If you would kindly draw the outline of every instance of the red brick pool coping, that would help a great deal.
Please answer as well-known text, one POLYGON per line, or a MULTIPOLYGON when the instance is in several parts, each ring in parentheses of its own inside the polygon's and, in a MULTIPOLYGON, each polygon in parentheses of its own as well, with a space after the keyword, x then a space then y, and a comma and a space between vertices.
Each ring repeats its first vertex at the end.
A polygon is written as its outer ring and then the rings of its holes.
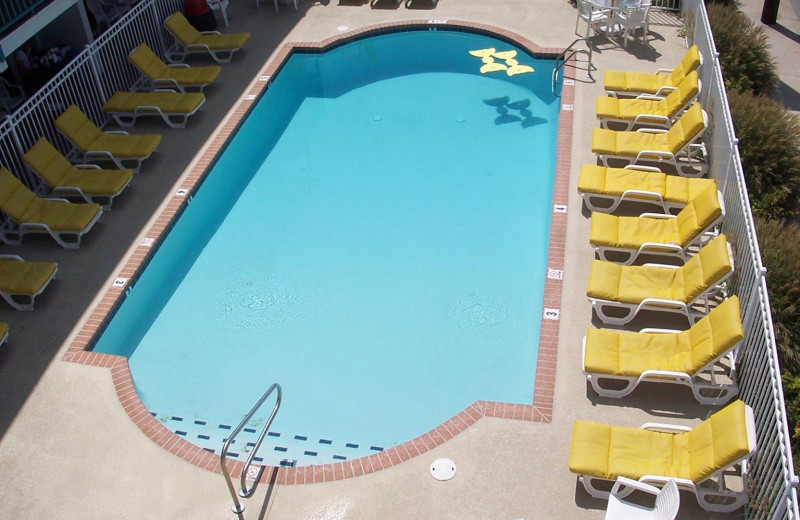
MULTIPOLYGON (((381 24, 343 33, 320 42, 298 42, 285 44, 260 73, 243 96, 212 138, 209 146, 183 179, 180 191, 171 197, 146 234, 154 243, 137 245, 116 276, 117 280, 103 295, 72 341, 63 359, 72 362, 110 368, 116 391, 123 408, 137 427, 154 442, 171 453, 201 468, 220 473, 220 457, 193 444, 167 429, 147 410, 135 390, 127 358, 88 351, 94 338, 122 301, 128 284, 138 276, 161 238, 166 236, 173 220, 178 218, 190 195, 211 168, 217 156, 246 117, 260 95, 293 52, 324 52, 339 45, 377 34, 434 27, 482 33, 511 42, 535 56, 554 58, 564 50, 559 48, 542 48, 518 34, 488 25, 452 20, 417 20, 381 24)), ((573 122, 574 85, 563 84, 558 131, 555 180, 547 266, 549 275, 545 279, 543 306, 545 310, 541 325, 533 401, 531 405, 484 401, 478 401, 432 430, 402 444, 368 456, 324 465, 293 467, 267 467, 261 480, 282 484, 307 484, 345 479, 385 469, 431 450, 457 435, 483 417, 491 417, 548 423, 552 421, 559 328, 566 232, 568 193, 573 122)), ((245 463, 228 459, 231 475, 239 475, 245 463)))

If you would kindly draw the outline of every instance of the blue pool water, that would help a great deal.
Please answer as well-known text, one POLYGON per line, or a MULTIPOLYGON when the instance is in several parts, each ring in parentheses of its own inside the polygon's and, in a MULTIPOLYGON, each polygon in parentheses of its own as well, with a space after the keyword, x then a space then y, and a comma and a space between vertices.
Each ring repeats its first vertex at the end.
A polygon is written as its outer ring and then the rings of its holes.
MULTIPOLYGON (((519 53, 519 63, 534 65, 536 72, 511 78, 502 73, 480 75, 481 60, 468 55, 469 49, 513 49, 509 44, 478 35, 443 30, 390 34, 351 43, 324 54, 295 54, 254 108, 97 342, 93 350, 128 356, 135 385, 145 405, 167 426, 198 445, 219 450, 223 440, 270 384, 280 382, 284 391, 283 405, 259 457, 264 463, 318 464, 366 455, 419 436, 478 400, 532 403, 553 188, 558 100, 550 91, 552 63, 519 53)), ((272 407, 269 403, 250 425, 257 430, 272 407)))

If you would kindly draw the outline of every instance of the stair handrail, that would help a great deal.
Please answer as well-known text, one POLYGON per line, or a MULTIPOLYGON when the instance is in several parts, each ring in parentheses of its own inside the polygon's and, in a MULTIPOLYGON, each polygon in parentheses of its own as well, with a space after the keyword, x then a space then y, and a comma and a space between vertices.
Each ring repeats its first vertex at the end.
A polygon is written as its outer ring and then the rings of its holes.
POLYGON ((252 496, 255 491, 264 470, 264 466, 260 466, 257 474, 254 479, 252 487, 248 488, 246 483, 247 473, 261 444, 279 409, 282 398, 282 389, 278 383, 274 383, 267 390, 225 441, 220 456, 220 466, 233 501, 232 511, 238 515, 245 510, 238 497, 247 498, 252 496), (240 487, 238 494, 233 485, 226 463, 228 449, 242 429, 264 402, 276 389, 277 391, 276 402, 269 417, 249 455, 240 475, 240 487))
POLYGON ((552 90, 555 94, 558 72, 574 55, 582 53, 588 56, 587 76, 589 79, 593 79, 591 72, 595 69, 592 60, 593 51, 588 39, 585 37, 577 38, 557 56, 555 60, 555 65, 552 76, 552 90), (585 41, 588 49, 572 49, 580 41, 585 41))

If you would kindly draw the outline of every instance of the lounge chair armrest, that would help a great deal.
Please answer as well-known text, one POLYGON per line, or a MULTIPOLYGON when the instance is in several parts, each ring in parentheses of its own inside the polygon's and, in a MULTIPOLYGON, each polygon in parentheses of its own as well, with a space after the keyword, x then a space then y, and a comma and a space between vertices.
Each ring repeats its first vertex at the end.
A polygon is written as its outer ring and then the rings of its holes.
POLYGON ((668 129, 661 129, 645 128, 641 128, 643 129, 638 129, 637 132, 644 133, 655 133, 659 134, 664 133, 668 133, 668 129))
POLYGON ((658 123, 669 124, 669 118, 665 116, 658 115, 652 114, 641 114, 636 116, 634 120, 634 124, 643 124, 649 122, 654 122, 658 123))
POLYGON ((190 65, 185 63, 179 63, 177 64, 167 64, 168 67, 173 68, 190 68, 190 65))
POLYGON ((662 475, 643 475, 639 480, 640 482, 645 483, 651 482, 655 483, 664 484, 670 479, 675 481, 679 488, 686 489, 690 489, 694 490, 695 486, 694 482, 688 479, 678 478, 673 476, 671 477, 666 477, 662 475))
POLYGON ((678 218, 676 217, 678 216, 669 214, 651 213, 644 213, 639 216, 645 218, 669 219, 673 219, 678 218))
POLYGON ((71 203, 68 199, 64 198, 52 197, 45 197, 46 200, 51 201, 55 201, 68 203, 72 204, 71 203))
POLYGON ((117 134, 128 135, 130 134, 126 131, 120 130, 112 130, 110 131, 104 131, 105 133, 112 134, 117 134))
POLYGON ((222 34, 218 31, 203 31, 199 33, 203 35, 220 35, 222 34))
POLYGON ((654 486, 635 480, 623 476, 619 476, 616 481, 611 491, 611 495, 618 495, 618 494, 622 488, 631 488, 651 494, 656 495, 660 492, 660 489, 654 486))
POLYGON ((668 74, 673 72, 673 69, 660 68, 654 73, 657 74, 668 74))
MULTIPOLYGON (((167 88, 161 87, 156 89, 155 88, 154 92, 167 92, 176 93, 179 91, 178 90, 171 88, 167 88)), ((139 105, 142 106, 146 106, 144 105, 139 105)))
POLYGON ((662 377, 666 379, 676 380, 690 380, 691 376, 684 372, 667 371, 659 370, 644 370, 640 376, 640 380, 643 380, 650 376, 657 377, 662 377))
POLYGON ((630 165, 626 165, 623 169, 628 169, 644 171, 663 173, 659 168, 651 166, 638 165, 634 164, 628 164, 630 165))
POLYGON ((648 333, 652 334, 659 333, 671 333, 676 334, 684 331, 681 330, 673 329, 669 329, 655 328, 649 327, 651 328, 644 328, 638 331, 640 333, 648 333))
POLYGON ((22 257, 18 255, 8 254, 0 254, 0 259, 10 260, 23 261, 24 261, 22 257))
POLYGON ((666 96, 659 96, 652 94, 641 94, 637 96, 636 95, 636 99, 652 100, 661 100, 666 98, 666 96))
POLYGON ((639 428, 652 431, 659 431, 667 433, 682 433, 686 432, 691 431, 691 427, 669 424, 661 423, 650 422, 642 424, 639 428))
POLYGON ((100 169, 102 168, 98 165, 94 164, 77 164, 73 165, 77 168, 86 169, 100 169))
POLYGON ((669 93, 676 89, 676 87, 670 86, 663 86, 657 91, 655 95, 658 96, 662 96, 666 97, 669 93))
POLYGON ((661 194, 654 192, 642 190, 625 190, 620 198, 637 198, 641 199, 643 198, 656 200, 663 203, 663 197, 661 194))
POLYGON ((649 267, 667 268, 672 269, 678 269, 681 267, 679 266, 671 265, 667 264, 653 263, 647 263, 642 265, 649 267))

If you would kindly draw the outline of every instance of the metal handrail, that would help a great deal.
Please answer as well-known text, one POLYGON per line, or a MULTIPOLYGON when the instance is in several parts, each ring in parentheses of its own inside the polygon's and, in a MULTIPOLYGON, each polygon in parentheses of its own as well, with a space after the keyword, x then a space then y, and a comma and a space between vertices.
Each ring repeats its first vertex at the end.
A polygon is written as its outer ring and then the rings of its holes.
POLYGON ((555 94, 558 72, 575 54, 584 53, 588 56, 587 77, 593 79, 591 72, 595 69, 592 62, 592 49, 587 37, 581 37, 576 39, 556 57, 556 64, 552 76, 552 90, 555 94), (587 45, 588 49, 572 49, 580 41, 585 41, 587 45))
POLYGON ((220 456, 220 466, 233 500, 232 511, 237 514, 243 513, 244 508, 238 497, 248 498, 253 495, 264 470, 264 466, 260 466, 252 486, 248 489, 246 482, 247 472, 251 465, 255 456, 279 409, 282 398, 282 390, 280 384, 276 383, 271 385, 224 443, 220 456), (240 479, 240 487, 238 494, 234 487, 227 468, 226 461, 228 449, 245 425, 264 402, 277 388, 276 402, 270 415, 255 444, 241 472, 240 479))

